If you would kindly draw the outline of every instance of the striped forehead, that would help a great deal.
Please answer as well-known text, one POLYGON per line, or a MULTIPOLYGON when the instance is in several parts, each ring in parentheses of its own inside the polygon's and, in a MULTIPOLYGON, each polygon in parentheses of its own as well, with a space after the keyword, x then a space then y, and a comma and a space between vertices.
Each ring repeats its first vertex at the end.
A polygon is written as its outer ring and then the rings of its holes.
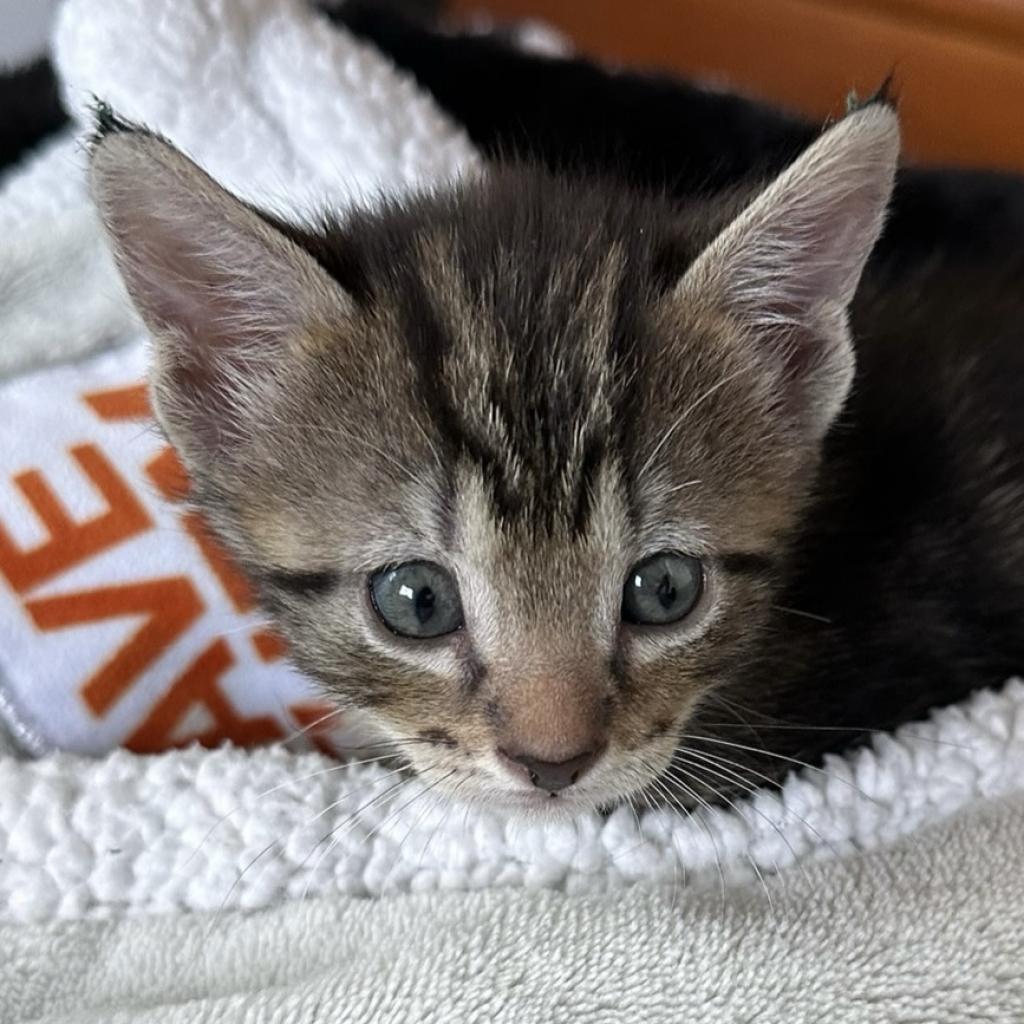
POLYGON ((434 235, 419 239, 416 277, 399 292, 401 331, 418 372, 424 406, 452 459, 471 463, 487 486, 494 518, 502 522, 529 520, 534 530, 584 532, 591 515, 596 482, 607 462, 621 460, 621 428, 628 414, 630 384, 635 380, 634 351, 623 340, 626 329, 618 302, 621 282, 621 258, 614 246, 588 260, 577 256, 548 267, 510 258, 474 264, 452 239, 434 235))
POLYGON ((475 650, 488 666, 536 657, 539 651, 585 650, 588 644, 603 647, 611 642, 607 624, 616 622, 622 566, 620 537, 627 530, 622 504, 616 500, 614 488, 605 485, 599 475, 590 530, 586 536, 529 536, 529 525, 522 519, 511 525, 494 506, 493 496, 476 467, 465 466, 460 479, 455 542, 450 557, 456 570, 475 650))

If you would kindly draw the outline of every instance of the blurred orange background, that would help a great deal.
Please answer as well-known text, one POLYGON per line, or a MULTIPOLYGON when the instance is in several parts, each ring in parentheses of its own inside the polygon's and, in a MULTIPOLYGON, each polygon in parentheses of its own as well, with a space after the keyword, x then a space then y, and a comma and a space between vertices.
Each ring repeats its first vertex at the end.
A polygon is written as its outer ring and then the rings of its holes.
POLYGON ((503 19, 537 17, 565 31, 583 53, 635 67, 666 70, 728 86, 816 118, 840 112, 846 93, 870 94, 890 72, 895 72, 905 130, 905 151, 912 160, 1024 170, 1024 0, 632 0, 448 0, 452 14, 488 13, 503 19))

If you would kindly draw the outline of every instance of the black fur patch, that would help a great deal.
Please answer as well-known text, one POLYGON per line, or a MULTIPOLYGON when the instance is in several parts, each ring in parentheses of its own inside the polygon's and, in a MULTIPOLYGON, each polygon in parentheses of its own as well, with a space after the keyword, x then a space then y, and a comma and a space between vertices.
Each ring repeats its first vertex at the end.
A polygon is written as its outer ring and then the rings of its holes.
POLYGON ((729 573, 758 578, 767 578, 773 575, 777 568, 777 560, 772 556, 764 553, 750 552, 729 552, 719 556, 718 561, 723 570, 729 573))
POLYGON ((57 82, 50 61, 41 59, 25 67, 0 76, 0 170, 14 164, 45 138, 64 126, 68 119, 61 105, 57 82))

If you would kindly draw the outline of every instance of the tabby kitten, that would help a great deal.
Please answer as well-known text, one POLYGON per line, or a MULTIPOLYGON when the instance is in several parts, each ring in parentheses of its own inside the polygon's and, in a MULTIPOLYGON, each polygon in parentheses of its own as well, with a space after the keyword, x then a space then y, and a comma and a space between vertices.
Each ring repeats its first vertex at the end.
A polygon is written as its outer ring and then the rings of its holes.
POLYGON ((105 117, 92 156, 92 185, 129 291, 154 338, 153 395, 158 418, 192 475, 199 505, 258 589, 300 666, 341 704, 367 709, 421 776, 462 798, 575 811, 642 792, 693 803, 775 779, 796 760, 810 760, 1002 678, 1024 665, 1023 413, 1012 387, 1024 378, 1015 294, 996 301, 935 281, 893 295, 859 278, 882 226, 899 155, 897 116, 885 102, 873 102, 829 128, 775 181, 685 203, 523 165, 498 166, 453 186, 302 228, 245 206, 162 139, 105 117))

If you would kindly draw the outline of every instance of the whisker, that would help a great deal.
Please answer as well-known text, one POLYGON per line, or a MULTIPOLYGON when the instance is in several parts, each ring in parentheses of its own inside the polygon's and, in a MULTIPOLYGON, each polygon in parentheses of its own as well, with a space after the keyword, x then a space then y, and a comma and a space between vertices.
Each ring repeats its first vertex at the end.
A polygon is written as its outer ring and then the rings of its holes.
POLYGON ((342 707, 338 707, 318 717, 313 721, 302 727, 297 729, 288 735, 277 741, 273 746, 285 746, 304 736, 333 718, 345 714, 348 709, 342 707))
MULTIPOLYGON (((647 841, 643 836, 641 820, 637 815, 635 806, 632 798, 637 795, 643 795, 649 808, 653 808, 650 800, 643 791, 643 787, 650 785, 650 777, 632 769, 629 774, 635 778, 639 788, 637 792, 625 795, 624 800, 633 812, 637 828, 637 842, 613 855, 611 859, 611 864, 615 864, 622 858, 645 845, 647 841)), ((597 867, 593 873, 599 873, 602 869, 597 867)))
MULTIPOLYGON (((748 795, 758 792, 757 787, 750 785, 735 772, 729 772, 733 777, 732 781, 722 772, 728 770, 718 762, 708 758, 711 763, 702 765, 688 758, 688 762, 695 767, 699 767, 703 771, 711 773, 727 782, 731 781, 735 784, 740 785, 748 795)), ((809 886, 810 882, 802 862, 789 840, 779 825, 753 804, 749 802, 746 806, 755 814, 768 824, 778 835, 789 851, 794 864, 798 864, 809 886)), ((720 791, 715 789, 716 794, 727 802, 742 817, 742 813, 737 805, 720 791)), ((779 863, 773 859, 775 874, 779 873, 779 863)), ((689 752, 689 748, 682 748, 684 756, 689 752)), ((679 755, 682 751, 678 750, 675 755, 679 755)))
POLYGON ((294 421, 282 421, 280 426, 315 431, 344 438, 345 442, 350 445, 354 443, 360 445, 369 452, 378 456, 387 464, 399 471, 401 475, 413 483, 418 485, 423 482, 413 471, 410 467, 365 437, 333 427, 326 423, 306 423, 294 421))
MULTIPOLYGON (((401 774, 403 778, 399 779, 398 786, 405 783, 410 770, 407 765, 401 765, 371 781, 375 784, 401 774)), ((303 828, 307 827, 324 817, 343 802, 350 794, 346 793, 338 800, 324 808, 303 824, 303 828)))
MULTIPOLYGON (((441 822, 437 828, 433 830, 427 840, 426 844, 421 848, 416 867, 417 872, 421 869, 427 852, 436 836, 444 827, 453 809, 457 805, 453 798, 455 792, 472 777, 468 775, 456 785, 449 794, 449 805, 441 822)), ((463 821, 463 835, 466 831, 466 823, 470 809, 467 803, 463 821)))
MULTIPOLYGON (((428 812, 433 808, 429 801, 421 810, 413 823, 408 827, 404 836, 400 841, 394 855, 394 860, 391 868, 381 884, 382 890, 386 888, 387 884, 395 870, 399 866, 401 853, 411 835, 416 832, 428 812)), ((454 804, 455 794, 471 777, 467 775, 456 783, 448 793, 449 802, 454 804)), ((446 812, 440 827, 442 827, 447 818, 449 812, 446 812)))
MULTIPOLYGON (((363 804, 348 816, 344 820, 321 837, 298 866, 300 868, 304 867, 316 850, 329 840, 328 845, 323 848, 309 871, 302 895, 300 900, 305 901, 315 878, 316 872, 325 858, 359 821, 359 815, 382 802, 397 790, 407 784, 408 779, 399 779, 381 793, 363 804)), ((338 806, 340 801, 327 810, 338 806)), ((317 816, 322 818, 323 812, 317 816)))
MULTIPOLYGON (((674 844, 672 845, 673 861, 673 895, 675 893, 680 870, 682 874, 681 890, 687 887, 688 880, 686 863, 678 855, 678 851, 674 844)), ((655 805, 650 795, 643 789, 638 795, 643 799, 645 804, 649 811, 653 813, 656 809, 655 805)), ((688 819, 692 819, 692 815, 688 815, 688 819)))
MULTIPOLYGON (((765 893, 771 913, 775 917, 775 908, 774 901, 759 867, 751 855, 748 848, 745 856, 755 873, 765 893)), ((692 774, 689 776, 709 787, 714 795, 725 802, 739 817, 743 817, 742 812, 737 804, 705 779, 697 779, 692 774)), ((671 766, 663 775, 678 784, 686 785, 671 766)), ((776 875, 780 872, 776 861, 775 866, 776 875)), ((776 830, 782 836, 781 832, 776 826, 776 830)), ((767 822, 767 817, 762 814, 767 822)), ((751 809, 757 811, 756 807, 751 809)))
POLYGON ((664 491, 664 495, 670 495, 691 487, 702 485, 702 480, 698 479, 694 479, 673 486, 664 491))
POLYGON ((749 730, 760 745, 766 745, 763 738, 755 726, 748 722, 740 712, 742 709, 740 705, 734 704, 719 694, 712 691, 707 697, 717 699, 723 704, 724 710, 734 717, 741 726, 749 730))
MULTIPOLYGON (((248 632, 260 628, 265 628, 273 624, 268 621, 245 621, 242 624, 230 629, 222 629, 218 630, 217 635, 223 638, 234 636, 238 634, 248 632)), ((239 614, 250 614, 248 613, 239 613, 233 610, 226 610, 222 612, 208 613, 211 620, 222 619, 232 619, 237 618, 239 614)))
MULTIPOLYGON (((781 792, 782 784, 767 775, 739 762, 724 759, 719 755, 705 754, 685 748, 690 755, 704 758, 723 770, 728 771, 737 778, 739 784, 744 786, 748 794, 756 793, 758 789, 756 785, 741 777, 735 769, 746 771, 761 778, 771 786, 781 792)), ((825 837, 806 819, 780 800, 780 803, 784 811, 806 827, 833 855, 837 860, 841 860, 841 854, 830 841, 825 837)), ((806 880, 811 884, 803 863, 789 847, 800 866, 806 880)), ((788 846, 788 841, 783 837, 788 846)))
POLYGON ((749 371, 750 367, 744 366, 726 376, 708 388, 696 399, 687 406, 673 422, 642 465, 636 476, 641 479, 653 463, 660 452, 676 431, 696 409, 723 387, 742 374, 749 371))
MULTIPOLYGON (((828 732, 890 736, 894 734, 892 730, 854 726, 840 726, 785 724, 764 724, 765 729, 784 731, 828 732)), ((945 746, 970 752, 975 749, 971 746, 937 738, 925 736, 907 731, 900 733, 915 742, 930 743, 940 746, 945 746)), ((756 733, 756 727, 745 723, 701 721, 701 727, 720 729, 745 729, 756 733)))
POLYGON ((762 748, 737 743, 701 734, 681 733, 679 739, 690 739, 702 742, 707 742, 747 751, 774 758, 813 771, 842 784, 847 786, 877 806, 884 807, 882 803, 864 791, 854 783, 820 767, 798 759, 762 748))
MULTIPOLYGON (((726 903, 726 884, 720 848, 708 823, 680 803, 662 781, 651 765, 644 763, 645 768, 655 776, 652 782, 656 789, 666 797, 670 805, 684 811, 687 817, 700 825, 707 835, 713 847, 720 884, 721 910, 724 920, 726 903)), ((710 807, 689 785, 676 779, 676 783, 692 796, 710 813, 710 807)))
MULTIPOLYGON (((233 881, 226 894, 217 913, 218 918, 223 911, 232 894, 250 870, 265 856, 280 845, 280 838, 275 838, 258 852, 245 866, 233 881)), ((337 800, 330 803, 310 819, 303 823, 302 828, 307 827, 341 805, 352 793, 347 791, 337 800)), ((378 783, 397 774, 406 772, 408 770, 403 766, 386 773, 372 782, 378 783)), ((375 801, 370 801, 353 812, 353 816, 358 814, 372 805, 375 801)), ((397 784, 386 791, 388 792, 404 783, 405 779, 400 779, 397 784)), ((299 869, 304 866, 312 852, 298 865, 299 869)))
MULTIPOLYGON (((280 839, 275 839, 265 847, 248 863, 229 889, 228 897, 249 870, 265 855, 279 845, 280 839)), ((301 827, 305 828, 319 820, 344 803, 351 794, 351 791, 345 793, 338 799, 332 802, 311 818, 304 822, 301 827)), ((404 774, 408 770, 403 766, 386 773, 373 781, 376 784, 397 774, 404 774)), ((352 813, 357 814, 370 805, 365 805, 352 813)), ((402 785, 405 780, 401 778, 396 785, 402 785)), ((305 859, 298 867, 302 867, 306 863, 305 859)))
POLYGON ((770 606, 772 610, 818 622, 829 625, 833 624, 833 620, 825 616, 810 612, 790 607, 773 604, 770 606))
MULTIPOLYGON (((312 780, 332 773, 355 767, 395 759, 392 753, 355 761, 347 761, 297 777, 290 778, 278 784, 255 795, 252 800, 259 800, 299 783, 312 780)), ((243 805, 237 803, 233 808, 220 817, 211 827, 186 861, 184 867, 188 866, 218 828, 234 814, 243 809, 243 805)))
MULTIPOLYGON (((857 724, 841 725, 814 725, 783 719, 760 712, 732 700, 717 692, 711 692, 706 695, 708 699, 718 701, 746 727, 756 734, 756 728, 753 723, 748 723, 738 712, 742 711, 754 715, 761 720, 766 728, 782 730, 799 730, 861 733, 875 735, 893 735, 893 729, 866 726, 857 724)), ((964 750, 969 752, 975 749, 970 746, 906 731, 901 726, 901 733, 911 739, 964 750)), ((706 723, 710 726, 717 726, 731 728, 740 728, 735 723, 706 723)))
MULTIPOLYGON (((653 814, 657 809, 647 789, 650 785, 650 777, 637 771, 632 774, 635 774, 639 789, 626 797, 636 822, 639 842, 627 850, 616 855, 612 858, 612 863, 646 843, 643 831, 643 826, 635 806, 635 798, 642 799, 648 811, 653 814)), ((672 893, 674 898, 676 892, 685 889, 687 885, 687 870, 685 862, 679 857, 678 849, 673 843, 671 847, 673 876, 672 883, 672 893), (683 875, 680 883, 680 871, 683 875)), ((693 819, 687 808, 685 811, 688 821, 693 819)))
POLYGON ((458 768, 453 768, 439 778, 414 794, 408 801, 404 802, 394 809, 364 837, 364 842, 369 843, 375 836, 379 834, 385 825, 413 803, 427 795, 458 772, 458 768))

